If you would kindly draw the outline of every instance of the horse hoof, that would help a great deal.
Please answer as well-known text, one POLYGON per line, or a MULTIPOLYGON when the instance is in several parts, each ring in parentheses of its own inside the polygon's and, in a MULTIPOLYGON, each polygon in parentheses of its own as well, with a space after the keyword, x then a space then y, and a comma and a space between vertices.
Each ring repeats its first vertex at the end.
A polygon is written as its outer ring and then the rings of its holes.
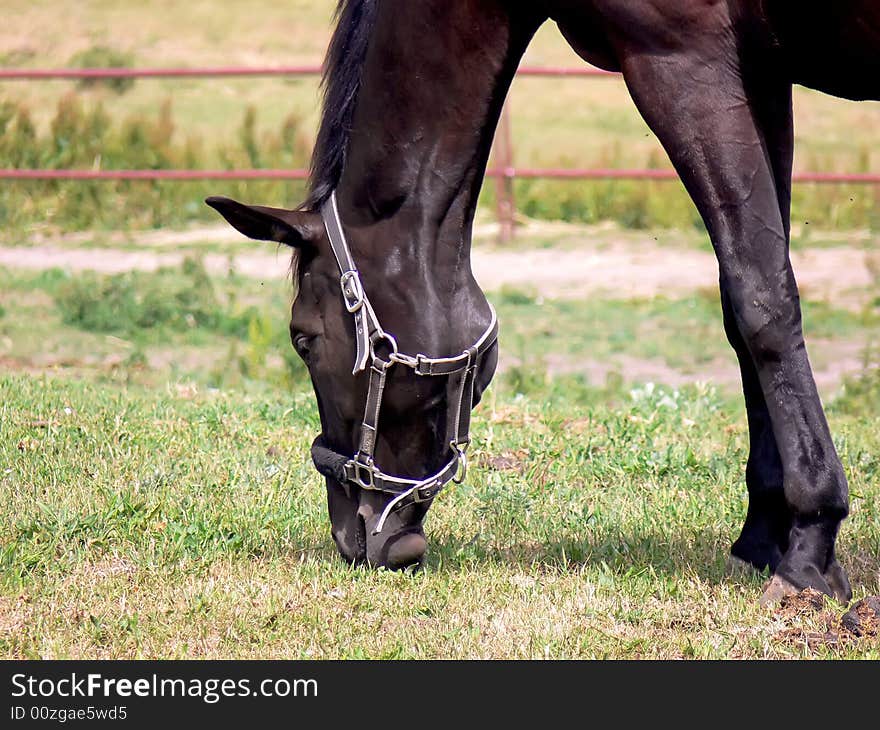
POLYGON ((752 564, 733 555, 729 555, 727 559, 725 569, 728 576, 736 578, 747 578, 759 573, 759 571, 752 564))
POLYGON ((763 607, 771 606, 781 601, 785 596, 795 595, 800 592, 795 586, 777 575, 774 575, 767 584, 759 603, 763 607))
POLYGON ((875 636, 880 634, 880 597, 870 596, 860 601, 842 617, 841 624, 849 631, 857 637, 868 636, 875 636))

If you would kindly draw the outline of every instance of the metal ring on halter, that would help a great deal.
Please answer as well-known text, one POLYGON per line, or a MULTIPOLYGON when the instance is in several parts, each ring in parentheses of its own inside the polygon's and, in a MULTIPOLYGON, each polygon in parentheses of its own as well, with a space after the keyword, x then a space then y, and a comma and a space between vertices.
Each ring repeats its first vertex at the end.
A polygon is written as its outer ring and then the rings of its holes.
POLYGON ((363 286, 358 271, 354 270, 349 270, 342 274, 340 280, 340 284, 346 309, 350 313, 356 313, 363 305, 365 296, 363 286))
POLYGON ((386 369, 396 362, 395 356, 398 354, 398 345, 396 339, 391 335, 383 330, 379 329, 370 336, 370 343, 371 353, 374 359, 378 358, 383 361, 386 369), (377 343, 386 342, 390 348, 390 352, 387 359, 377 355, 376 349, 377 343))
POLYGON ((463 483, 467 476, 468 464, 466 452, 469 441, 462 444, 456 443, 454 440, 451 444, 452 449, 455 451, 458 459, 458 470, 452 481, 457 484, 463 483))

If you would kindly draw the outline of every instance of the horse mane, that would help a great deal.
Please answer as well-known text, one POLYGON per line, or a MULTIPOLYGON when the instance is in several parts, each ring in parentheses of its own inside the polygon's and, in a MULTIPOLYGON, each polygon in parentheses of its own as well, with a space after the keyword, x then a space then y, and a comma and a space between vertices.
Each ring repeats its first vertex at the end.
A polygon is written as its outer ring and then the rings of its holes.
POLYGON ((324 63, 322 76, 323 104, 321 120, 310 164, 309 195, 302 208, 316 210, 326 201, 339 182, 345 160, 353 117, 369 41, 377 14, 379 0, 339 0, 334 16, 336 23, 324 63))

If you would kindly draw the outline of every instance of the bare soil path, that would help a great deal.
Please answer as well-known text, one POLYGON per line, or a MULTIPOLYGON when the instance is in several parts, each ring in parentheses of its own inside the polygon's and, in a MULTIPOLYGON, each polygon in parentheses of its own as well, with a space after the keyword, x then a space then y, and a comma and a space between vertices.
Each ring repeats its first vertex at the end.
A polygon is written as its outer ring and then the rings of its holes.
MULTIPOLYGON (((596 294, 622 299, 662 296, 674 297, 717 286, 717 265, 711 253, 690 248, 671 248, 646 237, 644 241, 626 241, 593 245, 587 237, 582 248, 517 248, 509 250, 477 244, 472 252, 472 264, 477 279, 488 292, 507 287, 524 288, 547 298, 582 298, 596 294)), ((216 228, 180 233, 160 232, 143 234, 143 249, 89 248, 63 243, 46 242, 26 247, 0 247, 0 266, 37 270, 58 267, 74 271, 91 270, 110 274, 134 269, 148 271, 179 264, 189 252, 166 250, 173 242, 179 245, 201 240, 241 240, 216 228)), ((793 251, 792 258, 803 296, 835 302, 838 306, 858 306, 865 297, 865 289, 873 284, 876 255, 864 248, 838 247, 793 251)), ((232 264, 238 273, 255 278, 281 278, 288 275, 288 258, 284 250, 267 246, 242 254, 205 253, 205 266, 213 273, 224 274, 232 264)))

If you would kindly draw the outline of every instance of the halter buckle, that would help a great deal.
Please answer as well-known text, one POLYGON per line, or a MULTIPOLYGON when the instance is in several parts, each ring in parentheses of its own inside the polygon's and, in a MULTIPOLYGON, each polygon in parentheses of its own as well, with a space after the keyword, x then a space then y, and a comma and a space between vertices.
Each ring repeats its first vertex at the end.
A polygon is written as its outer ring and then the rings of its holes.
POLYGON ((342 274, 340 280, 340 285, 344 301, 346 308, 349 313, 354 313, 361 309, 363 305, 365 296, 363 286, 358 271, 354 270, 349 270, 342 274))
POLYGON ((361 461, 359 455, 353 462, 353 467, 354 475, 353 480, 361 489, 375 490, 374 475, 374 466, 373 459, 368 457, 367 461, 361 461), (368 478, 364 479, 362 474, 366 474, 368 478))

